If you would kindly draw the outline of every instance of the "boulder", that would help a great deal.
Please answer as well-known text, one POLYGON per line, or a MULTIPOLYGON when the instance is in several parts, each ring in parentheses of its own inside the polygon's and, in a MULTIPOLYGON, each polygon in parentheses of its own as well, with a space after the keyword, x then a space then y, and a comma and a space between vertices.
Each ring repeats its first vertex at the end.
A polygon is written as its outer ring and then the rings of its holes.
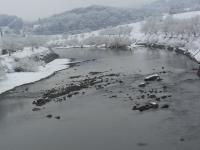
POLYGON ((141 83, 140 82, 139 87, 145 87, 146 85, 146 83, 141 83))
POLYGON ((143 80, 148 81, 154 81, 160 79, 160 76, 158 74, 155 74, 148 76, 143 80))
POLYGON ((146 111, 152 109, 158 109, 159 107, 158 103, 154 102, 148 102, 148 103, 141 106, 135 106, 131 109, 133 110, 137 110, 141 112, 146 111))

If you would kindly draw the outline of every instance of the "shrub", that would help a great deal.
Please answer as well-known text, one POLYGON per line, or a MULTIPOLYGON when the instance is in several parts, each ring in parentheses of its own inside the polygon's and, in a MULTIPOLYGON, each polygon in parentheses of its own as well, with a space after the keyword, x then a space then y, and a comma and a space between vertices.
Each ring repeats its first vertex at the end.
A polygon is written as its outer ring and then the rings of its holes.
POLYGON ((14 64, 13 63, 14 71, 17 72, 34 72, 38 71, 40 65, 41 67, 44 63, 41 61, 36 61, 32 58, 26 57, 28 58, 22 58, 20 59, 16 58, 14 64))

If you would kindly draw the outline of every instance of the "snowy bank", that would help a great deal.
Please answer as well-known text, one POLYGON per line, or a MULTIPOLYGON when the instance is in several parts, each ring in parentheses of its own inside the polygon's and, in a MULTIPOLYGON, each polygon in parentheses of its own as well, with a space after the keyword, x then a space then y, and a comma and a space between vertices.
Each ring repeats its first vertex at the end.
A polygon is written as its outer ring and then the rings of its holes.
POLYGON ((121 25, 116 27, 104 29, 99 30, 86 33, 83 33, 74 35, 70 35, 66 38, 62 37, 59 39, 50 41, 48 44, 58 48, 76 48, 93 47, 97 47, 104 48, 109 47, 110 43, 118 46, 120 48, 121 43, 127 47, 131 49, 138 46, 143 44, 146 45, 155 45, 155 47, 160 47, 173 50, 177 50, 177 51, 188 55, 192 58, 199 62, 200 62, 200 32, 196 35, 196 27, 199 32, 200 22, 200 11, 193 11, 177 14, 172 15, 166 14, 161 17, 156 17, 152 21, 153 17, 143 21, 129 24, 121 25), (152 31, 146 32, 144 28, 145 22, 150 22, 146 26, 152 31), (131 32, 129 34, 129 28, 131 28, 131 32), (123 34, 125 30, 125 37, 123 34), (116 38, 114 37, 121 37, 122 38, 116 38), (167 30, 173 30, 169 32, 167 30), (173 33, 176 36, 172 36, 173 33), (112 36, 116 34, 118 36, 112 36), (162 21, 164 22, 162 25, 162 21), (162 28, 160 32, 160 28, 162 28))
POLYGON ((56 72, 67 68, 70 66, 68 65, 70 61, 69 59, 57 59, 47 64, 43 67, 42 66, 40 67, 38 72, 29 72, 9 73, 6 75, 6 79, 0 81, 0 94, 1 94, 16 87, 26 84, 35 82, 48 77, 49 76, 50 76, 56 72))
POLYGON ((44 47, 40 47, 36 49, 33 49, 29 47, 22 49, 10 55, 0 55, 0 69, 4 71, 4 75, 1 76, 0 81, 0 94, 1 94, 16 87, 26 84, 35 82, 48 77, 55 73, 55 72, 68 68, 70 60, 68 59, 55 59, 58 57, 53 57, 54 52, 44 47))

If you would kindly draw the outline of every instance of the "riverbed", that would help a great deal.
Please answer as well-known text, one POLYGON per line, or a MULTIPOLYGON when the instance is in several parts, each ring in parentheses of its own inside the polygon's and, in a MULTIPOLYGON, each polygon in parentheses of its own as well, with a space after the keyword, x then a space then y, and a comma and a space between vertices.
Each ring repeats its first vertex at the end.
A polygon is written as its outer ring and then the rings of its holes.
POLYGON ((71 58, 76 62, 82 62, 72 66, 68 69, 59 72, 49 78, 43 80, 35 83, 19 87, 0 96, 0 149, 5 150, 71 150, 127 150, 131 149, 138 150, 142 149, 149 150, 189 150, 199 150, 200 146, 200 121, 199 117, 200 111, 200 92, 199 94, 200 82, 199 78, 196 74, 198 66, 194 61, 183 55, 173 52, 165 50, 144 48, 140 47, 132 50, 125 50, 95 49, 60 49, 55 51, 62 58, 71 58), (41 97, 45 92, 54 88, 56 89, 86 78, 94 78, 97 76, 101 76, 103 86, 92 86, 81 90, 79 93, 64 99, 56 98, 37 109, 33 102, 41 97), (159 92, 156 95, 161 97, 166 95, 170 97, 162 99, 158 102, 161 107, 166 104, 170 107, 166 109, 152 109, 141 112, 133 109, 134 105, 146 103, 150 98, 140 98, 148 92, 153 91, 159 92), (142 88, 138 86, 143 82, 145 77, 152 74, 159 74, 162 80, 159 82, 153 82, 142 88), (108 80, 105 85, 103 80, 108 80))

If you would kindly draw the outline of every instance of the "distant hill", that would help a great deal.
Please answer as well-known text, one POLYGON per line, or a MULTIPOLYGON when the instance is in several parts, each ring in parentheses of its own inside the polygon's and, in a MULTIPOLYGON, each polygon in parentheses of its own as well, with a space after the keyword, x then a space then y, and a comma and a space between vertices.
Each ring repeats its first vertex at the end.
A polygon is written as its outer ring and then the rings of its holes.
POLYGON ((23 20, 20 18, 16 16, 4 15, 0 15, 0 28, 6 27, 10 27, 9 28, 14 30, 17 31, 21 30, 23 27, 23 20))
POLYGON ((105 28, 110 26, 114 26, 127 23, 139 21, 153 14, 153 13, 152 9, 151 12, 147 10, 133 9, 128 9, 111 7, 101 6, 95 6, 97 5, 83 8, 79 8, 49 17, 50 18, 41 19, 34 23, 33 32, 36 34, 54 34, 69 33, 74 34, 82 32, 91 31, 100 29, 105 28))

